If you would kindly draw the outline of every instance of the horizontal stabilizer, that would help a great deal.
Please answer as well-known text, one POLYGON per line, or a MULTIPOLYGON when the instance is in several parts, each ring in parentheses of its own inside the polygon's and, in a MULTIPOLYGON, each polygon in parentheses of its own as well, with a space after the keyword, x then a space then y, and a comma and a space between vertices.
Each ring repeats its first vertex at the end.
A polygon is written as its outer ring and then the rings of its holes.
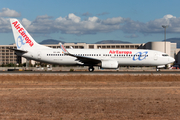
POLYGON ((6 48, 12 50, 16 52, 27 53, 29 51, 26 51, 18 49, 10 48, 6 48))

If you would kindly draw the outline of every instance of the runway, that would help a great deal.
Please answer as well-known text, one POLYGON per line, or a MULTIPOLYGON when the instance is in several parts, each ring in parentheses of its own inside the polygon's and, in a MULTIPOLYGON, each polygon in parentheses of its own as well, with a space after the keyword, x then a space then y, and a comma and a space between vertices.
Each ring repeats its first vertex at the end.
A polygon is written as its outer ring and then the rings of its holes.
POLYGON ((104 74, 108 75, 106 74, 123 74, 121 75, 128 74, 137 74, 135 75, 141 74, 139 75, 144 74, 156 74, 156 75, 160 74, 158 75, 163 74, 163 75, 170 74, 179 74, 180 72, 180 71, 176 71, 174 70, 172 71, 158 71, 160 72, 152 71, 96 71, 92 72, 86 71, 72 71, 74 72, 66 71, 0 71, 0 74, 57 74, 61 75, 62 74, 84 74, 93 75, 104 74))

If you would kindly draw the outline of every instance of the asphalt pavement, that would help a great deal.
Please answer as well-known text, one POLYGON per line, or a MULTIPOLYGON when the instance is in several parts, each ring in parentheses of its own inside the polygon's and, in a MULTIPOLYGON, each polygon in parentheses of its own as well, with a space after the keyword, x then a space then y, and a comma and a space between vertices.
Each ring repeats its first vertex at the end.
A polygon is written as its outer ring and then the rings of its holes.
POLYGON ((94 75, 103 74, 107 74, 105 75, 110 74, 157 74, 155 75, 162 74, 179 74, 180 72, 180 71, 170 70, 168 71, 158 71, 160 72, 152 71, 96 71, 92 72, 86 71, 72 71, 74 72, 66 71, 0 71, 0 74, 87 74, 91 75, 96 74, 94 75))

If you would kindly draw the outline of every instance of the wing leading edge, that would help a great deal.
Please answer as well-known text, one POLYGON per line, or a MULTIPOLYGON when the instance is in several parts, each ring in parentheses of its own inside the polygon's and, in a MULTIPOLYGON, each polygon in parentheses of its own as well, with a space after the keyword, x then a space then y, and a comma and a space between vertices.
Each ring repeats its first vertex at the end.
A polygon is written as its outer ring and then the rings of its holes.
POLYGON ((96 65, 102 62, 100 61, 102 60, 97 59, 84 56, 75 55, 68 52, 60 42, 60 46, 64 53, 65 54, 70 56, 75 57, 78 59, 76 60, 84 64, 85 65, 96 65))

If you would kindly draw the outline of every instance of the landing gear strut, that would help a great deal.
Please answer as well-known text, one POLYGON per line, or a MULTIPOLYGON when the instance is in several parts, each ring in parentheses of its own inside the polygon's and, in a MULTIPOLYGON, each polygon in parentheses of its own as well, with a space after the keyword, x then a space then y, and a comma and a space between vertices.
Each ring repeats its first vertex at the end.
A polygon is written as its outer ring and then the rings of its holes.
POLYGON ((156 66, 156 71, 159 72, 161 70, 157 67, 156 66))
POLYGON ((91 66, 88 68, 89 72, 93 72, 94 71, 94 67, 92 66, 91 66))

